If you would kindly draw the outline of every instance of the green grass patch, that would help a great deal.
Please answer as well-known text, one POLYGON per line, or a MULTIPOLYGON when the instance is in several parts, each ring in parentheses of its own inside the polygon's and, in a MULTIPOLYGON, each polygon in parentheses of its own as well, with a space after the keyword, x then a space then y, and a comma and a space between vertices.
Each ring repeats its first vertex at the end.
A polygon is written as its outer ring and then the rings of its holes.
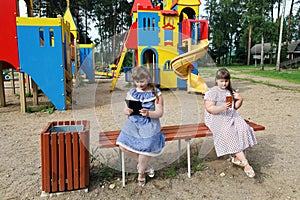
POLYGON ((172 166, 171 165, 165 173, 164 172, 164 177, 167 178, 171 178, 176 176, 176 167, 177 166, 173 165, 172 166))
MULTIPOLYGON (((217 67, 218 69, 223 68, 232 69, 244 71, 244 70, 248 71, 249 70, 260 70, 260 66, 258 65, 254 66, 256 65, 248 65, 250 66, 245 65, 241 65, 227 66, 218 65, 217 67)), ((275 69, 275 65, 266 64, 265 66, 264 64, 264 69, 275 69)))
POLYGON ((193 167, 192 167, 194 171, 202 171, 206 166, 202 160, 201 159, 197 159, 197 161, 193 161, 194 165, 193 167))
POLYGON ((278 79, 287 81, 293 83, 300 84, 300 70, 296 69, 282 69, 281 71, 271 70, 252 70, 247 72, 247 73, 252 75, 264 77, 278 79))
POLYGON ((39 105, 29 106, 26 107, 26 112, 28 113, 41 112, 51 114, 55 111, 55 108, 53 104, 49 102, 40 102, 39 105))
POLYGON ((231 73, 234 74, 249 74, 251 75, 263 77, 277 79, 286 81, 297 84, 300 84, 300 69, 281 69, 280 71, 276 71, 275 69, 275 65, 266 65, 264 66, 264 70, 260 70, 260 66, 258 65, 256 66, 252 65, 250 66, 242 65, 240 66, 219 66, 216 68, 203 68, 200 70, 211 76, 215 74, 217 70, 224 67, 225 68, 235 70, 231 73))
MULTIPOLYGON (((264 66, 264 70, 260 70, 260 66, 259 65, 257 66, 226 66, 226 68, 231 69, 235 69, 233 70, 239 73, 248 74, 250 74, 251 75, 263 77, 276 79, 283 80, 293 83, 300 84, 300 69, 281 69, 281 71, 276 71, 275 69, 275 65, 266 65, 264 66)), ((220 68, 222 67, 217 67, 220 68)))

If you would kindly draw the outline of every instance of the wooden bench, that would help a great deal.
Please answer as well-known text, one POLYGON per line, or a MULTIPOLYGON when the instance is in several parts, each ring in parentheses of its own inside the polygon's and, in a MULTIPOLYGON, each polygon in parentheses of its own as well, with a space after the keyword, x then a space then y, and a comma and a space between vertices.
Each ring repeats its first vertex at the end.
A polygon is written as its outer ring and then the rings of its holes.
MULTIPOLYGON (((185 139, 187 146, 187 159, 188 175, 189 179, 191 177, 190 158, 190 140, 194 138, 206 137, 207 136, 212 136, 212 134, 208 128, 204 123, 200 123, 196 124, 176 125, 171 126, 167 126, 163 127, 161 131, 166 136, 166 141, 171 141, 178 140, 178 160, 180 156, 180 149, 181 149, 180 145, 181 140, 185 139)), ((117 147, 116 142, 121 130, 113 130, 115 131, 99 132, 99 140, 100 148, 110 148, 117 147)), ((122 174, 122 178, 123 188, 125 185, 125 165, 124 152, 120 151, 121 162, 122 174)), ((266 130, 264 126, 245 120, 249 126, 251 126, 255 131, 259 131, 266 130)))

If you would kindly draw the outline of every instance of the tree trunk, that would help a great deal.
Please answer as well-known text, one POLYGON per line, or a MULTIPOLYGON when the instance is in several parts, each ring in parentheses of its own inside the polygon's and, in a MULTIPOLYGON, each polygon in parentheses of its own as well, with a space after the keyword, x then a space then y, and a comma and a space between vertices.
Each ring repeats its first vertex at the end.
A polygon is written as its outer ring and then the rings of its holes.
POLYGON ((28 17, 33 17, 33 13, 32 2, 31 0, 25 0, 26 5, 27 9, 27 13, 28 17))
POLYGON ((230 33, 230 42, 231 40, 229 47, 229 61, 228 58, 226 59, 228 63, 228 64, 232 64, 232 55, 231 57, 232 53, 232 44, 231 46, 232 42, 232 36, 230 33))
POLYGON ((280 6, 281 0, 278 0, 278 5, 277 18, 278 20, 280 17, 280 6))
POLYGON ((249 25, 248 39, 248 43, 247 56, 247 65, 249 66, 250 65, 251 53, 251 44, 252 30, 252 24, 249 25))
POLYGON ((262 33, 261 40, 261 58, 260 62, 261 60, 260 65, 260 69, 263 70, 264 70, 264 36, 262 33))
POLYGON ((277 59, 276 66, 276 71, 280 71, 280 63, 281 47, 282 39, 283 25, 284 17, 286 2, 286 0, 284 0, 283 3, 283 7, 281 16, 280 31, 278 45, 277 59))
POLYGON ((41 9, 42 5, 42 0, 39 0, 38 11, 39 15, 38 13, 38 17, 41 17, 41 11, 42 13, 41 9))
POLYGON ((88 43, 87 42, 88 27, 88 16, 87 12, 89 11, 85 10, 85 31, 84 40, 84 44, 88 43))
MULTIPOLYGON (((113 18, 114 16, 113 21, 113 37, 112 52, 112 56, 114 60, 119 58, 116 58, 116 22, 117 24, 116 19, 116 12, 117 6, 115 3, 113 6, 113 18)), ((117 64, 116 62, 115 64, 117 64)))
POLYGON ((273 22, 274 20, 274 9, 275 1, 277 0, 272 0, 272 5, 271 14, 271 18, 273 22))
POLYGON ((289 38, 290 32, 291 18, 293 14, 293 10, 294 0, 292 0, 288 19, 288 24, 286 36, 286 44, 287 46, 290 40, 289 38))
MULTIPOLYGON (((261 56, 260 69, 263 70, 264 70, 264 30, 262 31, 261 40, 261 56)), ((263 20, 264 18, 264 8, 263 6, 261 11, 262 17, 263 20)), ((262 3, 264 6, 264 2, 266 1, 263 0, 262 3)))

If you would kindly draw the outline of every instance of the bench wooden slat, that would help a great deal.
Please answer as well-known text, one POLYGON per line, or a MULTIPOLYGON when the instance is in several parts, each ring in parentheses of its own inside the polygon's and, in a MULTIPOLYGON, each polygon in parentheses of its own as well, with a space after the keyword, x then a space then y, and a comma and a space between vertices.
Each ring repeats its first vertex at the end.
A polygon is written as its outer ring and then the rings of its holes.
MULTIPOLYGON (((173 129, 170 127, 166 127, 162 128, 162 132, 166 135, 167 138, 172 137, 175 135, 179 136, 177 135, 184 136, 182 135, 188 136, 192 138, 197 137, 204 137, 208 135, 211 135, 210 130, 205 126, 193 125, 195 126, 183 126, 179 128, 178 127, 174 127, 173 129)), ((120 130, 116 130, 118 131, 101 132, 100 135, 100 142, 106 140, 113 140, 117 138, 120 132, 120 130)), ((264 126, 258 125, 254 123, 250 122, 251 123, 247 123, 255 130, 253 131, 258 131, 263 130, 266 128, 264 126)))
MULTIPOLYGON (((204 123, 200 123, 198 124, 193 124, 177 125, 167 126, 163 127, 161 131, 163 132, 166 137, 166 141, 168 141, 186 139, 196 138, 210 136, 212 135, 211 131, 208 128, 204 123)), ((115 131, 100 132, 99 135, 99 143, 101 148, 109 148, 116 147, 116 141, 120 133, 120 130, 113 130, 115 131)), ((254 130, 255 131, 260 131, 265 130, 265 127, 249 121, 250 120, 245 120, 249 126, 251 126, 254 130)))
MULTIPOLYGON (((191 132, 204 131, 208 130, 209 129, 205 126, 203 126, 195 124, 196 125, 192 125, 186 126, 186 125, 170 127, 163 127, 161 131, 166 135, 172 134, 174 133, 179 134, 191 132)), ((105 138, 109 139, 113 139, 119 135, 120 131, 119 129, 118 131, 114 131, 104 132, 100 133, 100 138, 101 140, 105 140, 105 138)), ((192 132, 191 134, 193 134, 192 132)))

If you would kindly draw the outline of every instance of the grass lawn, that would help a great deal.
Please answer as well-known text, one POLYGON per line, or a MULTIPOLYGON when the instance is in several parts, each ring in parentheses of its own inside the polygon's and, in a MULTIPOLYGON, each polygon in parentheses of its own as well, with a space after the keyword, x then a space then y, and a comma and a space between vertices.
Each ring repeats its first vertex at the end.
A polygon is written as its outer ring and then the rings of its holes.
POLYGON ((284 80, 293 83, 300 84, 300 69, 282 69, 279 72, 275 70, 275 65, 266 65, 264 68, 264 70, 260 70, 260 68, 258 65, 257 67, 253 66, 226 66, 226 68, 235 70, 245 74, 249 74, 257 76, 266 77, 271 78, 284 80))

